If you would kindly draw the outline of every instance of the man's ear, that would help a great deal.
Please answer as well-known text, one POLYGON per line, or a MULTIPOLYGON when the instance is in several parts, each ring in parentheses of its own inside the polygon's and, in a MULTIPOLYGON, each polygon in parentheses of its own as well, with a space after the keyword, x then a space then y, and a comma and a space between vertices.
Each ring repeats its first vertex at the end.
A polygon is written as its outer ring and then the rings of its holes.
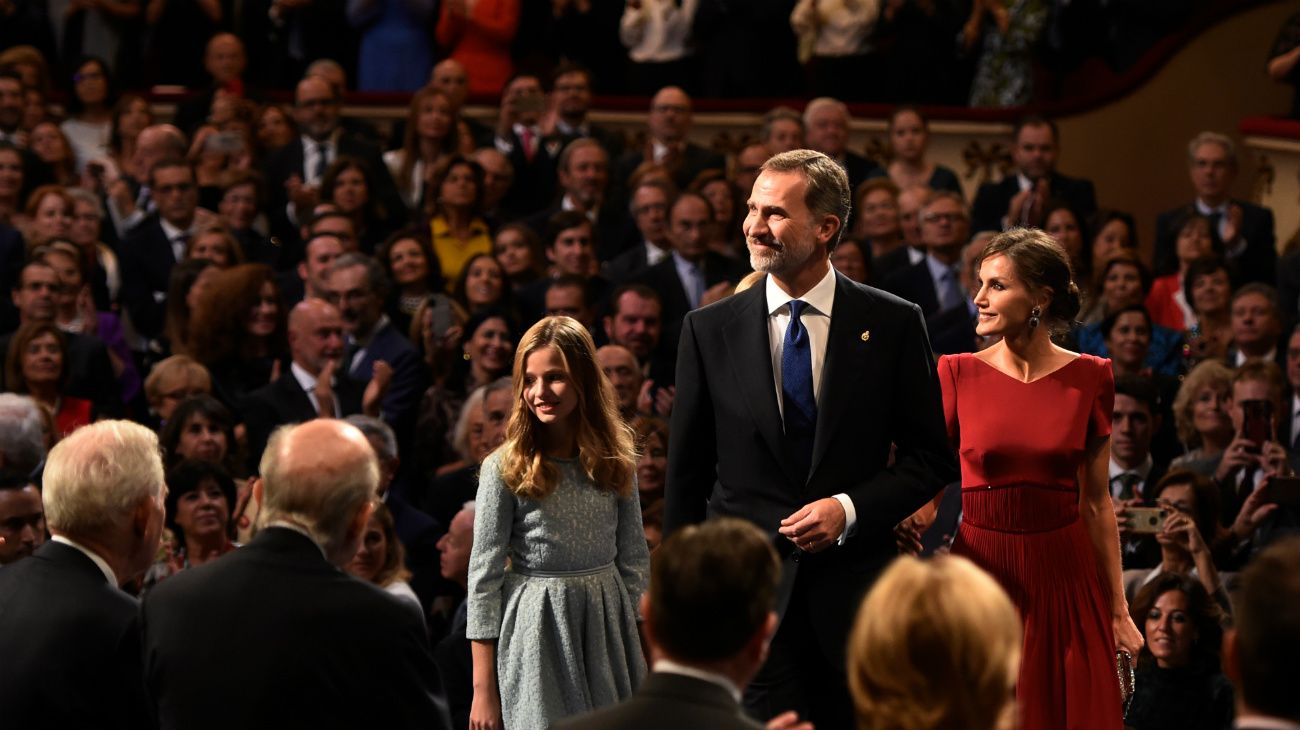
POLYGON ((842 221, 836 216, 828 214, 823 216, 817 230, 818 236, 830 251, 831 243, 842 226, 842 221))
POLYGON ((263 506, 264 498, 263 480, 260 476, 254 478, 252 481, 252 495, 257 505, 259 514, 263 506))
POLYGON ((139 499, 132 511, 131 520, 132 532, 137 537, 143 537, 147 532, 154 508, 154 503, 157 497, 150 496, 139 499))

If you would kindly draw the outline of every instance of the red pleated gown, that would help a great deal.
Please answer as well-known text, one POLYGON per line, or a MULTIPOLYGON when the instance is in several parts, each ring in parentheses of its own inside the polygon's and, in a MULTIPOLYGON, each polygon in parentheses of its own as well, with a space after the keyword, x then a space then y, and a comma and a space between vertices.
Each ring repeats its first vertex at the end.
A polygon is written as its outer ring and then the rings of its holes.
POLYGON ((1114 394, 1113 375, 1108 361, 1086 354, 1032 383, 1023 383, 969 354, 941 357, 938 367, 949 435, 958 446, 962 473, 962 521, 951 552, 968 557, 998 580, 1020 611, 1024 627, 1024 641, 1017 695, 1023 730, 1120 730, 1122 719, 1108 588, 1103 581, 1090 539, 1079 513, 1079 475, 1089 440, 1109 435, 1114 394))

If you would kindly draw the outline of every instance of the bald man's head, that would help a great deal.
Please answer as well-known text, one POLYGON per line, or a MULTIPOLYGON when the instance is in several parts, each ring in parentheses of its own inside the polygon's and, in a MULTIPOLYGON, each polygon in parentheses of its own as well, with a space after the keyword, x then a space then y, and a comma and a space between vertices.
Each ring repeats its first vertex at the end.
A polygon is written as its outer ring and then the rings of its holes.
POLYGON ((670 86, 662 89, 653 97, 648 118, 648 125, 651 136, 662 143, 676 143, 684 141, 691 127, 692 111, 690 98, 681 88, 670 86))
POLYGON ((170 124, 158 124, 147 127, 138 134, 136 149, 130 164, 135 168, 134 175, 141 180, 147 179, 155 165, 165 159, 176 158, 185 158, 188 151, 188 147, 185 135, 176 127, 170 124))
POLYGON ((612 384, 618 397, 620 410, 626 417, 634 415, 637 409, 637 400, 644 380, 636 356, 628 349, 620 345, 606 345, 599 348, 596 353, 597 364, 612 384))
POLYGON ((241 76, 246 68, 246 60, 243 42, 233 33, 218 33, 209 40, 205 55, 205 68, 216 84, 222 85, 241 76))
POLYGON ((463 64, 453 59, 447 59, 435 65, 430 76, 430 86, 440 91, 447 96, 454 108, 459 109, 465 101, 468 91, 468 76, 463 64))
POLYGON ((337 362, 345 352, 345 341, 342 320, 337 308, 322 299, 308 298, 299 303, 291 310, 288 323, 288 336, 293 362, 314 376, 318 376, 329 361, 337 362))
POLYGON ((294 117, 303 132, 314 139, 323 140, 329 137, 337 127, 340 111, 340 97, 330 82, 318 76, 307 76, 298 83, 295 92, 295 100, 294 117))

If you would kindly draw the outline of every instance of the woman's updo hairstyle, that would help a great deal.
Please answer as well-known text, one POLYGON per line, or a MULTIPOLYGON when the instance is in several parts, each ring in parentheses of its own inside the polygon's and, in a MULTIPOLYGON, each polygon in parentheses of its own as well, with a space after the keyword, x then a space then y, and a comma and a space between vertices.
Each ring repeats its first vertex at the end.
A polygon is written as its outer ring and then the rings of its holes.
POLYGON ((974 263, 977 271, 983 261, 996 255, 1004 255, 1012 262, 1018 274, 1032 292, 1048 291, 1052 297, 1047 309, 1041 317, 1052 331, 1067 329, 1077 316, 1081 307, 1080 290, 1073 280, 1068 253, 1050 236, 1042 230, 1016 227, 995 235, 982 250, 974 263))

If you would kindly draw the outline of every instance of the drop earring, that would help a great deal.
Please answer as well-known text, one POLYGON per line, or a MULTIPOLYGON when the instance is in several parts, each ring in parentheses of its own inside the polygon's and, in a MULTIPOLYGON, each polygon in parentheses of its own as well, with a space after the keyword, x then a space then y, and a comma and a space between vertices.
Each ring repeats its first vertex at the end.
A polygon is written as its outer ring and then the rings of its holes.
POLYGON ((1041 307, 1036 306, 1031 310, 1031 314, 1028 321, 1028 324, 1031 329, 1035 329, 1040 325, 1041 307))

